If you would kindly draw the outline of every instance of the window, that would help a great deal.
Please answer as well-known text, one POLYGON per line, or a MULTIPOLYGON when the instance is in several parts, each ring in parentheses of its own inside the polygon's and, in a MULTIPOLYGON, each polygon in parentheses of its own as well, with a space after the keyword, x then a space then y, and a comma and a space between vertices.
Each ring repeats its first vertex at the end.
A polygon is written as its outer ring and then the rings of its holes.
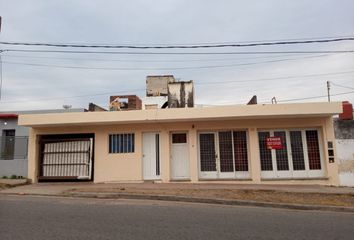
POLYGON ((318 130, 314 129, 286 130, 276 130, 262 131, 258 132, 261 169, 262 178, 304 178, 311 177, 309 178, 323 177, 324 175, 323 167, 321 165, 321 155, 320 138, 318 130), (279 147, 274 148, 267 143, 267 138, 279 137, 281 143, 279 147))
POLYGON ((174 144, 183 143, 187 143, 187 134, 185 133, 176 133, 172 134, 172 143, 174 144))
POLYGON ((14 158, 15 152, 15 130, 13 129, 7 129, 3 131, 1 139, 1 152, 0 159, 9 160, 15 159, 14 158))
POLYGON ((135 135, 132 133, 126 133, 124 134, 110 134, 109 137, 109 153, 132 153, 134 152, 135 142, 135 135))
POLYGON ((248 161, 247 138, 247 131, 240 131, 224 130, 226 131, 212 132, 203 132, 199 134, 199 147, 200 169, 202 177, 211 178, 244 178, 248 177, 248 161))
POLYGON ((272 158, 271 150, 266 147, 266 139, 271 136, 269 132, 260 132, 258 133, 259 141, 259 147, 261 163, 261 170, 264 171, 273 171, 272 158))

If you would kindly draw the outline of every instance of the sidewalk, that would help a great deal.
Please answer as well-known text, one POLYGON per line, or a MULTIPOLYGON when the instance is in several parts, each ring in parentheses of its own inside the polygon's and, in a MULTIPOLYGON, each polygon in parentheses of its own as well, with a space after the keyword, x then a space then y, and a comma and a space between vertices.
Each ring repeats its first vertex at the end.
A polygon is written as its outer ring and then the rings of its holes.
POLYGON ((0 191, 1 194, 19 194, 59 196, 86 197, 111 198, 126 198, 163 200, 228 204, 247 205, 281 207, 303 209, 341 208, 341 211, 350 211, 354 212, 354 188, 321 186, 317 185, 279 185, 231 184, 202 183, 198 184, 184 183, 108 183, 104 184, 82 183, 39 183, 11 188, 0 191))

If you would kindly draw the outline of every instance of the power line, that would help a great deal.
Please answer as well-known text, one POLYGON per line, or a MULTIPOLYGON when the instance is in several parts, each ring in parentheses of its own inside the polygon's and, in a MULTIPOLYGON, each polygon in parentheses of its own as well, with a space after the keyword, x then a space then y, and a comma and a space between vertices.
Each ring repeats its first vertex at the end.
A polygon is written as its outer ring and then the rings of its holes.
POLYGON ((119 68, 113 67, 90 67, 80 66, 58 65, 43 64, 33 63, 15 62, 7 61, 3 61, 3 63, 8 64, 23 65, 41 67, 67 68, 71 69, 75 69, 98 70, 176 70, 197 69, 201 69, 222 68, 229 67, 244 66, 261 64, 268 63, 282 62, 286 61, 290 61, 309 58, 314 58, 326 56, 328 55, 321 55, 319 56, 310 56, 297 58, 293 58, 281 59, 264 61, 258 62, 244 63, 234 64, 220 65, 216 65, 188 67, 177 67, 155 68, 140 68, 132 67, 134 68, 120 67, 119 68))
MULTIPOLYGON (((253 57, 231 58, 222 58, 200 59, 187 59, 179 60, 171 59, 173 60, 167 59, 160 60, 150 59, 114 59, 92 58, 84 58, 62 57, 58 57, 40 56, 36 56, 16 55, 9 55, 7 54, 2 56, 8 58, 20 58, 41 59, 45 59, 64 60, 85 61, 92 61, 113 62, 200 62, 221 61, 246 60, 251 59, 260 59, 275 58, 293 56, 293 54, 284 55, 278 56, 280 55, 261 56, 257 57, 253 57)), ((330 54, 326 54, 327 57, 330 54)))
MULTIPOLYGON (((276 101, 278 102, 286 102, 297 101, 304 100, 313 99, 329 97, 326 95, 319 95, 321 96, 306 97, 302 98, 289 99, 281 100, 276 101)), ((346 92, 334 94, 331 94, 331 96, 336 96, 349 94, 354 93, 354 91, 349 91, 351 92, 346 92)))
POLYGON ((354 71, 344 71, 340 72, 332 72, 326 73, 310 74, 304 75, 286 76, 282 77, 266 78, 253 79, 239 80, 222 81, 214 82, 216 81, 210 82, 194 83, 197 85, 219 84, 230 83, 242 82, 261 81, 288 79, 297 78, 299 78, 316 77, 321 76, 336 75, 349 74, 354 73, 354 71))
POLYGON ((310 40, 286 41, 263 42, 253 43, 243 43, 221 44, 195 45, 172 45, 166 46, 160 45, 154 46, 140 45, 142 46, 134 45, 100 45, 78 44, 65 44, 43 43, 16 42, 0 42, 0 44, 4 45, 21 46, 38 46, 53 47, 76 48, 97 48, 120 49, 185 49, 208 48, 214 48, 237 47, 246 47, 263 46, 286 45, 304 44, 323 43, 337 42, 346 41, 354 41, 354 37, 347 37, 345 38, 318 39, 310 40))
MULTIPOLYGON (((109 92, 94 94, 80 95, 63 97, 47 98, 39 98, 41 99, 32 100, 33 102, 40 101, 49 101, 61 99, 79 98, 83 97, 87 97, 104 95, 115 94, 119 94, 133 92, 145 91, 145 89, 132 89, 134 90, 117 91, 113 92, 109 92)), ((4 101, 1 103, 21 103, 25 101, 23 101, 4 101)), ((31 101, 26 101, 28 102, 32 101, 30 100, 31 101)))
POLYGON ((5 52, 16 52, 39 53, 55 53, 78 54, 103 54, 138 55, 250 55, 273 54, 323 54, 327 53, 331 54, 338 53, 354 53, 354 50, 327 50, 305 51, 253 51, 231 52, 133 52, 111 51, 86 51, 64 50, 48 50, 26 49, 4 49, 0 51, 0 53, 5 52))
MULTIPOLYGON (((339 38, 345 38, 354 37, 354 35, 343 35, 337 36, 339 35, 335 36, 325 36, 315 37, 295 38, 267 39, 251 40, 233 41, 211 42, 201 42, 185 43, 187 42, 181 43, 145 43, 144 45, 150 46, 163 45, 161 46, 176 45, 205 45, 224 44, 245 43, 253 43, 266 42, 285 41, 289 41, 310 40, 326 39, 339 38)), ((85 43, 79 42, 81 43, 75 42, 51 42, 54 44, 83 44, 85 43)), ((101 43, 87 43, 85 44, 95 45, 116 45, 118 44, 108 43, 103 44, 101 43)), ((125 44, 123 43, 119 45, 143 45, 140 43, 133 43, 125 44)))
POLYGON ((344 88, 350 89, 354 89, 354 87, 350 87, 338 84, 334 83, 331 81, 330 82, 332 85, 344 88))
MULTIPOLYGON (((255 81, 276 80, 292 78, 296 78, 309 77, 319 76, 334 75, 339 74, 354 73, 354 71, 347 71, 345 72, 335 72, 319 74, 298 75, 294 76, 286 76, 274 78, 270 78, 252 79, 244 80, 232 81, 233 82, 238 82, 255 81)), ((94 94, 80 95, 64 97, 49 98, 45 98, 33 100, 34 101, 41 101, 46 100, 46 101, 62 99, 75 98, 87 97, 105 95, 112 94, 125 93, 129 93, 141 91, 145 91, 145 89, 135 89, 131 90, 127 90, 119 92, 109 92, 94 94)), ((19 103, 24 102, 24 101, 4 101, 1 103, 19 103)), ((214 83, 218 84, 227 83, 231 82, 231 81, 221 82, 216 81, 212 83, 214 83)), ((198 85, 202 85, 204 83, 193 83, 198 85)), ((335 94, 331 95, 335 97, 335 94)), ((318 95, 317 97, 314 98, 318 98, 318 95)))

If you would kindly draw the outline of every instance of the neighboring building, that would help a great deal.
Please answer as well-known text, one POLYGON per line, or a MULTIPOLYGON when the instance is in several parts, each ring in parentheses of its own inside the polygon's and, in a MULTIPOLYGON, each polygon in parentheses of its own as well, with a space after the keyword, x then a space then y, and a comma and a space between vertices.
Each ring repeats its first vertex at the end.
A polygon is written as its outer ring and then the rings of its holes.
POLYGON ((351 104, 347 102, 343 102, 343 113, 339 115, 339 118, 335 119, 334 124, 335 135, 336 141, 337 155, 339 166, 339 170, 340 186, 347 186, 354 187, 354 127, 353 112, 353 108, 351 104))
POLYGON ((59 109, 57 110, 46 110, 24 111, 4 112, 0 112, 0 177, 10 177, 14 175, 18 177, 27 177, 27 168, 28 164, 27 157, 28 147, 27 149, 28 142, 28 138, 29 128, 22 126, 18 126, 18 114, 36 114, 66 112, 83 112, 85 109, 59 109))
POLYGON ((341 103, 302 103, 300 104, 283 104, 232 106, 201 108, 176 108, 121 111, 19 115, 19 125, 30 127, 28 176, 32 181, 58 179, 83 179, 98 182, 121 181, 138 181, 151 180, 164 182, 179 181, 201 182, 206 181, 222 181, 263 184, 271 183, 339 185, 338 164, 335 157, 333 121, 332 116, 342 112, 341 103))
POLYGON ((184 81, 176 80, 173 75, 155 75, 153 76, 147 76, 146 81, 146 97, 144 100, 144 109, 168 108, 177 108, 194 107, 194 84, 192 80, 188 81, 184 81))

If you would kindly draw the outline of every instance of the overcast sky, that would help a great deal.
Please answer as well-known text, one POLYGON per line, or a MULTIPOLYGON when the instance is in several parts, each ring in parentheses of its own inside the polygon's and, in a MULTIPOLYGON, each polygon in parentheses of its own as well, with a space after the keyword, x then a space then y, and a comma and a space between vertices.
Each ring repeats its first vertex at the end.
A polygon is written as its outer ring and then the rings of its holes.
MULTIPOLYGON (((3 84, 0 111, 11 110, 62 108, 62 104, 69 104, 75 107, 86 107, 90 101, 103 106, 108 106, 109 95, 125 93, 138 94, 142 99, 145 95, 145 79, 147 75, 172 74, 177 78, 183 80, 195 80, 196 104, 212 105, 245 103, 255 94, 261 102, 268 102, 275 96, 277 101, 326 95, 326 80, 352 89, 332 85, 331 94, 354 91, 354 53, 327 54, 231 55, 122 55, 5 52, 2 54, 3 68, 3 84), (64 68, 62 67, 105 68, 124 68, 127 70, 64 68), (27 63, 52 66, 41 66, 23 65, 27 63)), ((46 0, 0 0, 0 14, 2 21, 0 41, 58 43, 103 44, 187 44, 256 41, 354 36, 354 0, 296 0, 211 1, 203 0, 132 0, 128 1, 46 0)), ((354 41, 343 42, 285 46, 190 50, 168 50, 167 52, 214 52, 317 50, 354 50, 354 41)), ((348 100, 354 102, 354 93, 331 97, 335 101, 348 100)), ((0 45, 0 49, 50 49, 41 47, 11 46, 0 45)), ((327 101, 326 97, 301 101, 327 101)), ((166 52, 162 50, 145 50, 145 52, 166 52)))

